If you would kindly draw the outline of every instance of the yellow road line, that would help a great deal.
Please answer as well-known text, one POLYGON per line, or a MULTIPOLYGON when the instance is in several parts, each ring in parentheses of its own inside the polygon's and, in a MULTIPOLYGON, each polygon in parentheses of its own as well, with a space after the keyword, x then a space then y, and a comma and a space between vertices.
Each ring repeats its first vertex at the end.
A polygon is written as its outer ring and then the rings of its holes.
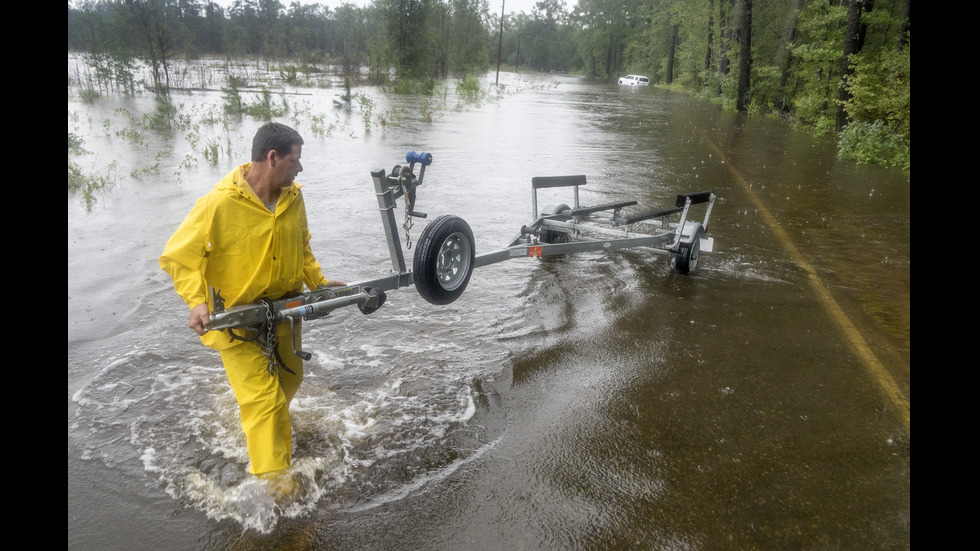
POLYGON ((850 345, 878 385, 887 401, 895 411, 910 434, 910 404, 891 374, 873 353, 863 336, 840 307, 814 268, 803 256, 792 240, 751 187, 735 167, 705 133, 701 132, 702 137, 719 156, 769 226, 777 239, 789 253, 793 261, 807 273, 810 286, 830 316, 839 326, 850 345))

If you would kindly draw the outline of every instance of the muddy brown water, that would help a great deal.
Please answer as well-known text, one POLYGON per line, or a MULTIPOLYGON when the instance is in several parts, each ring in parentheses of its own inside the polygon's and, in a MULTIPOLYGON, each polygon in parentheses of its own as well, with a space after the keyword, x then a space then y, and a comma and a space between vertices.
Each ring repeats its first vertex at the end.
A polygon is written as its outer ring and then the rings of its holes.
POLYGON ((429 150, 435 158, 419 191, 419 211, 462 216, 473 229, 478 253, 504 246, 530 219, 530 178, 538 175, 586 174, 585 205, 631 198, 648 207, 668 205, 679 192, 712 189, 719 198, 712 217, 713 252, 702 254, 699 272, 687 277, 673 272, 667 259, 641 250, 516 260, 478 269, 463 296, 449 307, 431 306, 409 288, 390 292, 386 306, 369 317, 350 309, 307 324, 303 342, 314 354, 293 410, 298 499, 278 507, 250 477, 235 405, 216 354, 202 347, 186 325, 186 309, 155 260, 192 203, 244 157, 258 121, 205 122, 221 92, 197 93, 177 100, 197 125, 168 133, 145 132, 142 144, 115 132, 132 126, 127 114, 152 110, 147 99, 106 98, 88 107, 69 99, 69 129, 84 137, 88 154, 73 158, 92 173, 114 171, 116 182, 90 211, 68 196, 68 547, 74 549, 527 549, 906 548, 910 546, 910 430, 908 417, 880 381, 891 380, 907 404, 910 396, 910 173, 838 161, 832 141, 798 132, 779 120, 741 117, 672 92, 593 83, 577 77, 506 75, 504 91, 476 101, 457 100, 451 91, 433 98, 391 97, 367 86, 359 91, 373 101, 367 132, 363 107, 348 114, 331 107, 338 88, 296 90, 284 119, 305 135, 302 175, 315 251, 328 276, 353 281, 382 277, 390 268, 369 172, 396 164, 407 150, 429 150), (216 166, 203 159, 200 143, 210 139, 222 146, 216 166), (856 330, 867 347, 858 351, 840 321, 856 330))

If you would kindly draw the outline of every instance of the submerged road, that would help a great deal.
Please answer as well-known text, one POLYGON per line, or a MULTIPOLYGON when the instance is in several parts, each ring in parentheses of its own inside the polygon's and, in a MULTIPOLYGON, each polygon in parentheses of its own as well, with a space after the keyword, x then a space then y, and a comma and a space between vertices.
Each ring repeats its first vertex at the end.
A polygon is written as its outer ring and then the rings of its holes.
POLYGON ((801 253, 791 238, 734 165, 727 160, 723 152, 702 131, 702 137, 711 148, 727 165, 734 179, 769 226, 776 238, 787 251, 795 262, 808 274, 810 285, 817 298, 826 309, 828 314, 837 324, 856 354, 861 360, 902 423, 910 434, 910 407, 909 398, 904 395, 891 373, 875 355, 864 336, 846 313, 842 310, 817 271, 801 253))

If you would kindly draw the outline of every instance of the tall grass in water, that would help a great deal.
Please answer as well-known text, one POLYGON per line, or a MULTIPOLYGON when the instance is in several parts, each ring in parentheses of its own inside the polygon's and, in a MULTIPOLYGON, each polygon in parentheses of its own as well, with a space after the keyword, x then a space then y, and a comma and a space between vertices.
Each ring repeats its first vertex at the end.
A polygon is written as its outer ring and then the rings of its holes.
POLYGON ((240 93, 239 88, 244 85, 244 80, 232 74, 229 74, 226 79, 227 87, 221 87, 224 113, 235 115, 240 115, 244 112, 244 108, 240 93))
POLYGON ((156 107, 153 113, 150 117, 149 127, 160 130, 172 128, 178 112, 167 89, 160 87, 155 94, 154 98, 156 107))
POLYGON ((351 88, 351 81, 349 77, 345 77, 343 87, 344 91, 339 100, 335 99, 333 100, 334 108, 350 110, 352 105, 352 101, 358 96, 352 93, 351 88))
MULTIPOLYGON (((91 209, 97 201, 96 194, 100 193, 114 184, 108 174, 105 176, 97 176, 85 174, 80 166, 72 161, 68 161, 68 166, 67 187, 70 194, 81 194, 82 198, 87 210, 91 209)), ((115 163, 109 167, 109 175, 115 170, 115 163)))
POLYGON ((288 108, 284 99, 281 108, 273 104, 271 90, 263 86, 258 99, 255 103, 248 104, 245 108, 245 112, 250 116, 257 119, 265 121, 270 121, 274 118, 284 116, 288 108))
POLYGON ((456 89, 457 95, 462 98, 470 100, 478 99, 484 95, 484 93, 481 88, 479 79, 471 75, 468 75, 457 84, 456 89))

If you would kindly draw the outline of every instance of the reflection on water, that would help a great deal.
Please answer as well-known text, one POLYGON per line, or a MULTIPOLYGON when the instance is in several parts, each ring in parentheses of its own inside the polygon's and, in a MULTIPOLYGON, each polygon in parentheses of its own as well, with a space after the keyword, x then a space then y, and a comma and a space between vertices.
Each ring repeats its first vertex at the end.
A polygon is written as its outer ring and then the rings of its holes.
POLYGON ((577 78, 508 75, 505 88, 474 103, 460 102, 449 91, 431 98, 386 95, 370 87, 359 88, 386 122, 332 109, 339 88, 302 90, 286 119, 304 134, 304 188, 316 253, 328 276, 354 281, 385 275, 390 267, 368 172, 396 164, 408 149, 434 153, 417 206, 431 216, 456 213, 473 227, 478 253, 501 247, 530 220, 530 177, 585 173, 584 205, 633 198, 646 208, 673 203, 676 193, 712 189, 720 196, 712 220, 717 252, 703 255, 699 275, 677 276, 662 257, 638 251, 507 262, 476 271, 462 299, 447 307, 430 306, 408 288, 390 293, 385 307, 370 317, 343 310, 305 327, 305 347, 315 352, 293 409, 297 489, 288 501, 276 503, 250 475, 237 410, 219 360, 186 329, 186 311, 155 259, 193 202, 243 158, 258 120, 206 122, 221 100, 217 90, 177 99, 193 122, 183 129, 126 140, 133 114, 153 109, 144 99, 104 99, 89 107, 69 100, 69 128, 85 138, 79 164, 98 172, 114 161, 118 181, 88 214, 76 198, 68 198, 68 406, 69 546, 74 548, 137 547, 453 548, 524 548, 909 547, 911 441, 807 287, 806 277, 779 245, 727 170, 734 165, 765 202, 909 395, 910 304, 909 175, 837 162, 831 143, 797 133, 776 121, 744 119, 660 89, 622 89, 577 78), (214 166, 200 152, 207 140, 223 145, 214 166), (704 142, 708 138, 724 152, 724 161, 704 142))

